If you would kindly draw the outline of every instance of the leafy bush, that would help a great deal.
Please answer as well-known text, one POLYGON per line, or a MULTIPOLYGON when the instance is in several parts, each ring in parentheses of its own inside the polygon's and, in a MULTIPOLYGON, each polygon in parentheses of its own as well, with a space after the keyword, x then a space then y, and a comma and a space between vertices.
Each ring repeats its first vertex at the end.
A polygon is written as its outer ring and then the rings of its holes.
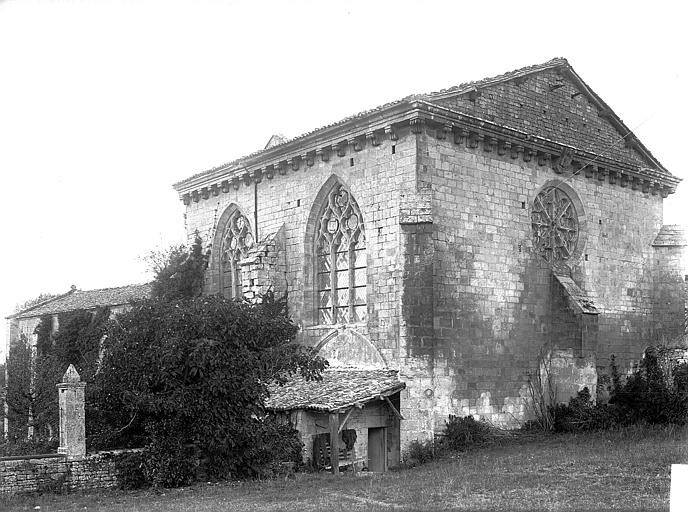
POLYGON ((303 446, 298 431, 289 424, 281 423, 272 416, 266 416, 261 419, 256 419, 250 437, 246 442, 247 450, 243 459, 249 463, 242 467, 236 466, 229 472, 238 476, 267 478, 282 473, 281 465, 286 462, 291 463, 297 469, 302 463, 302 450, 303 446))
POLYGON ((619 383, 614 386, 609 403, 617 409, 620 422, 626 424, 645 422, 652 424, 685 424, 688 419, 688 367, 685 363, 674 366, 671 376, 666 374, 659 362, 657 348, 651 347, 646 352, 637 371, 627 378, 624 384, 619 383))
POLYGON ((134 451, 121 453, 114 455, 114 462, 117 473, 117 477, 119 488, 127 490, 143 488, 149 485, 144 473, 144 454, 140 451, 134 451))
POLYGON ((31 439, 27 439, 25 432, 21 436, 12 435, 5 438, 0 437, 0 457, 9 456, 19 456, 35 454, 41 454, 56 453, 59 444, 59 440, 55 438, 49 439, 37 436, 31 439))
POLYGON ((424 441, 414 440, 409 445, 403 457, 403 466, 408 468, 428 463, 438 458, 441 452, 441 449, 439 444, 429 440, 424 441))
MULTIPOLYGON (((148 479, 155 485, 181 485, 188 480, 191 469, 179 459, 180 445, 195 444, 202 458, 208 458, 215 477, 260 475, 262 466, 272 460, 273 449, 262 447, 272 436, 282 432, 281 428, 257 420, 265 416, 263 404, 271 381, 285 382, 289 375, 298 371, 308 379, 317 379, 327 363, 309 348, 291 341, 298 328, 285 316, 266 315, 267 306, 246 304, 214 296, 173 302, 150 300, 133 305, 131 310, 118 316, 110 325, 104 347, 104 356, 100 370, 87 390, 87 433, 92 447, 115 448, 107 443, 116 442, 131 446, 137 440, 149 445, 152 465, 145 469, 148 479)), ((285 430, 282 449, 292 450, 285 430)))
POLYGON ((553 417, 553 430, 557 432, 567 432, 606 429, 610 428, 618 423, 618 414, 614 407, 603 404, 595 405, 592 400, 589 390, 586 386, 583 390, 579 391, 576 397, 571 398, 568 404, 558 404, 550 408, 552 419, 553 417))
POLYGON ((458 417, 450 414, 448 421, 445 422, 445 429, 443 442, 449 450, 464 451, 470 447, 483 444, 489 440, 491 432, 490 426, 483 422, 475 420, 471 415, 464 417, 458 417))
POLYGON ((189 484, 194 481, 198 464, 198 458, 193 454, 193 449, 185 446, 185 439, 184 432, 178 422, 174 421, 152 422, 147 425, 147 429, 151 432, 150 440, 143 452, 143 472, 146 482, 156 487, 176 487, 189 484))
POLYGON ((204 281, 204 273, 209 261, 209 254, 204 254, 202 242, 197 232, 194 242, 189 249, 184 245, 174 246, 166 250, 151 253, 147 259, 155 275, 152 288, 152 297, 162 300, 173 301, 199 297, 202 293, 204 281))
POLYGON ((550 413, 553 418, 553 430, 559 432, 606 429, 621 425, 632 425, 641 423, 656 424, 673 424, 684 425, 688 420, 688 364, 684 363, 673 366, 659 364, 657 348, 649 348, 646 353, 638 369, 623 382, 613 358, 611 362, 611 385, 609 402, 593 404, 589 391, 586 387, 566 404, 560 404, 550 407, 550 413))

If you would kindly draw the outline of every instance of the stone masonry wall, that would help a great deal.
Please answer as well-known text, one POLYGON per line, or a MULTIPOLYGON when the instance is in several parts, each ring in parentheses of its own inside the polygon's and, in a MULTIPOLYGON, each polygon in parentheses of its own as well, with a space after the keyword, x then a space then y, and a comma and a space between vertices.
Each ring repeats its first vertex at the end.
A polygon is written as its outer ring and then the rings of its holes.
POLYGON ((655 284, 654 319, 655 340, 659 342, 672 343, 686 334, 686 322, 685 317, 688 297, 685 272, 688 267, 688 259, 685 246, 671 246, 665 247, 654 247, 654 280, 655 284), (684 323, 676 322, 677 318, 684 318, 684 323))
MULTIPOLYGON (((374 343, 389 366, 398 370, 407 387, 401 394, 401 449, 412 439, 432 437, 450 414, 472 414, 503 425, 516 426, 528 416, 528 374, 537 371, 539 354, 552 349, 585 349, 587 355, 596 350, 596 364, 604 369, 613 353, 621 368, 630 366, 653 336, 652 314, 655 301, 652 243, 662 224, 662 197, 593 177, 560 175, 534 158, 528 162, 479 147, 469 148, 441 136, 431 127, 400 130, 398 140, 385 140, 376 147, 367 142, 358 151, 347 145, 344 156, 333 153, 326 162, 316 157, 312 165, 302 162, 297 169, 285 168, 271 178, 245 185, 188 204, 185 216, 190 239, 197 230, 207 245, 214 237, 218 219, 226 208, 235 203, 247 217, 258 240, 284 226, 286 277, 291 315, 301 328, 301 340, 312 345, 335 332, 333 327, 315 325, 313 246, 317 211, 336 178, 348 187, 362 210, 366 238, 368 273, 368 322, 349 326, 374 343), (584 335, 589 329, 563 311, 566 300, 554 294, 550 267, 532 250, 531 211, 534 198, 543 187, 555 183, 568 188, 580 203, 581 238, 571 271, 573 279, 594 300, 599 311, 595 326, 596 346, 584 335)), ((218 261, 211 261, 209 274, 219 272, 218 261)), ((206 292, 217 292, 209 279, 206 292)))
POLYGON ((107 453, 89 455, 83 459, 69 461, 64 457, 42 458, 25 458, 18 460, 0 460, 0 494, 19 494, 37 492, 58 492, 116 487, 118 483, 117 472, 113 458, 107 453))
MULTIPOLYGON (((552 311, 551 272, 544 260, 533 251, 530 210, 538 191, 552 180, 561 179, 548 165, 540 166, 535 159, 527 162, 485 151, 482 146, 472 149, 426 134, 422 135, 421 165, 428 165, 434 197, 433 222, 434 254, 434 414, 439 420, 451 413, 472 413, 501 424, 515 424, 525 411, 528 373, 533 371, 538 354, 551 342, 556 347, 558 340, 552 338, 553 321, 561 329, 560 311, 552 311)), ((567 182, 582 203, 580 218, 583 248, 573 263, 573 277, 594 299, 600 312, 597 365, 605 366, 613 353, 622 367, 641 356, 645 341, 652 338, 653 283, 652 276, 653 241, 662 223, 662 197, 574 174, 567 182)), ((423 340, 414 340, 411 345, 420 347, 423 340)), ((572 340, 561 340, 566 349, 572 340)))
MULTIPOLYGON (((298 169, 283 168, 284 175, 276 173, 272 179, 263 178, 260 183, 240 186, 188 205, 185 216, 189 240, 197 230, 206 244, 213 240, 217 222, 224 210, 235 203, 247 217, 254 232, 256 213, 258 218, 257 241, 284 226, 286 262, 286 283, 289 295, 290 315, 300 327, 303 342, 314 344, 333 330, 330 326, 315 326, 313 254, 316 213, 336 178, 350 189, 362 212, 366 239, 368 272, 368 322, 354 326, 360 333, 370 338, 389 363, 398 358, 400 283, 399 227, 398 222, 400 197, 405 189, 413 190, 413 174, 415 170, 415 139, 401 132, 397 141, 383 140, 377 147, 366 142, 358 152, 348 145, 343 157, 332 151, 327 162, 316 157, 311 167, 302 161, 298 169)), ((220 271, 218 262, 211 260, 207 277, 220 271)), ((207 293, 217 293, 208 278, 207 293)))

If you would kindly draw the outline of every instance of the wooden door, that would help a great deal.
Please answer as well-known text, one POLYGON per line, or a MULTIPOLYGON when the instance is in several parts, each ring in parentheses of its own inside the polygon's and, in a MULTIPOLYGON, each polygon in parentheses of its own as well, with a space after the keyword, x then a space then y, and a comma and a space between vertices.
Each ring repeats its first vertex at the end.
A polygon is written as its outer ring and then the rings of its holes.
POLYGON ((372 472, 384 472, 387 468, 387 435, 386 428, 368 428, 368 469, 372 472))

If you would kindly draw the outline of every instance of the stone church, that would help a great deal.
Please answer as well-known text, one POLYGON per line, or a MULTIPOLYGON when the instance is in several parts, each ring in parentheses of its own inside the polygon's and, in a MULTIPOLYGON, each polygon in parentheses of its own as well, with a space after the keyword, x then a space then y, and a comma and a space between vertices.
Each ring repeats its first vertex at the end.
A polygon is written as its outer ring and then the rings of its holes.
POLYGON ((317 348, 331 363, 321 387, 296 381, 276 392, 267 406, 292 415, 313 457, 317 456, 311 442, 319 436, 354 432, 341 441, 380 471, 398 462, 400 453, 412 439, 428 439, 441 430, 449 415, 471 415, 502 426, 516 427, 529 418, 534 380, 551 380, 556 400, 565 400, 586 385, 594 392, 613 355, 621 369, 628 369, 648 345, 680 335, 686 302, 682 271, 685 241, 678 227, 663 225, 662 203, 681 181, 669 172, 563 58, 429 94, 409 96, 290 139, 274 135, 263 150, 197 174, 174 185, 184 205, 189 239, 198 231, 211 253, 205 291, 252 299, 269 290, 286 294, 302 342, 317 348))

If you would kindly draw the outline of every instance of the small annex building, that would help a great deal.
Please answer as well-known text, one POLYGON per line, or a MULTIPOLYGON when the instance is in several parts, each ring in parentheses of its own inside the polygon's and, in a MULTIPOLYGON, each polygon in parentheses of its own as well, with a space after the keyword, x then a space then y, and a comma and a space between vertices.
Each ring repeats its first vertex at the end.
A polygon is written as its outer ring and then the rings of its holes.
POLYGON ((331 464, 331 450, 337 451, 340 465, 360 464, 372 471, 385 471, 388 467, 397 465, 400 460, 400 422, 403 418, 399 411, 400 393, 406 385, 398 379, 396 370, 350 368, 330 368, 324 372, 322 382, 309 382, 299 375, 283 386, 274 386, 266 403, 266 409, 284 416, 300 432, 305 449, 304 458, 312 463, 317 468, 329 468, 331 464))
POLYGON ((621 368, 629 368, 649 344, 681 335, 685 308, 685 235, 676 227, 663 226, 662 202, 681 181, 660 163, 605 101, 592 90, 565 59, 558 59, 433 93, 413 95, 355 115, 289 140, 275 135, 264 149, 192 176, 173 185, 183 203, 189 241, 198 232, 211 256, 204 291, 251 299, 271 288, 277 293, 288 293, 289 309, 303 343, 315 347, 333 364, 318 392, 295 383, 277 392, 269 402, 275 411, 291 412, 312 452, 316 435, 331 431, 330 414, 356 430, 356 454, 369 459, 376 428, 385 428, 387 466, 398 461, 397 438, 401 452, 414 439, 431 439, 450 415, 471 415, 505 427, 518 427, 532 415, 530 392, 533 376, 551 370, 557 400, 565 400, 586 385, 593 393, 613 354, 621 368), (364 371, 396 376, 393 387, 364 371))

